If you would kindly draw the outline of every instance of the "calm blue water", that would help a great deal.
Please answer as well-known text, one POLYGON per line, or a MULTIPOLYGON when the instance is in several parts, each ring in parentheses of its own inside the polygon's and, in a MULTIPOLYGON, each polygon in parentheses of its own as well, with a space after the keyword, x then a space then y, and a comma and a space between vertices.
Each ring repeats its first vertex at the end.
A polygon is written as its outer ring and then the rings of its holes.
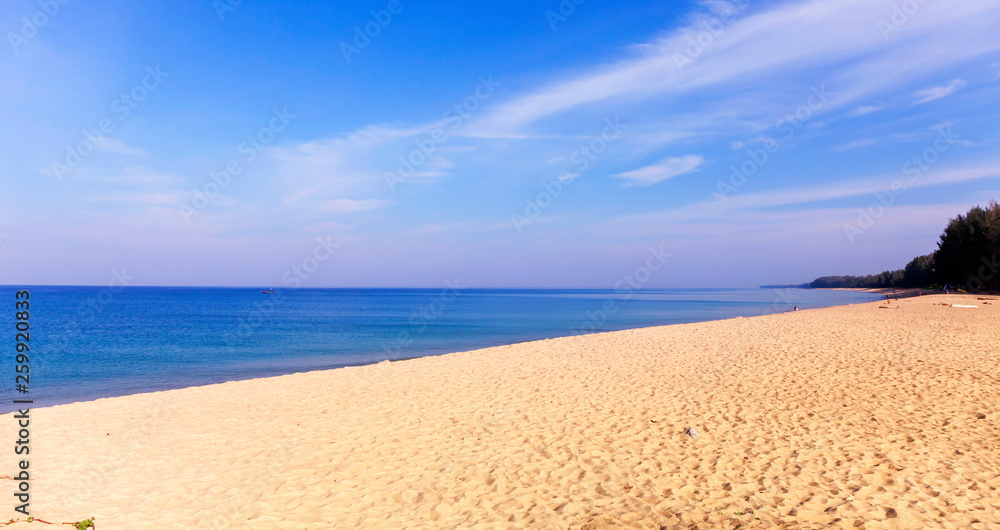
MULTIPOLYGON (((262 294, 260 289, 133 287, 113 291, 105 287, 30 287, 30 394, 36 407, 120 395, 437 354, 591 332, 759 315, 790 310, 795 303, 802 309, 878 300, 879 296, 839 291, 752 289, 649 290, 627 294, 596 290, 302 289, 280 290, 275 294, 262 294)), ((8 352, 0 366, 0 412, 11 412, 14 397, 15 290, 26 288, 0 287, 0 340, 8 352)))

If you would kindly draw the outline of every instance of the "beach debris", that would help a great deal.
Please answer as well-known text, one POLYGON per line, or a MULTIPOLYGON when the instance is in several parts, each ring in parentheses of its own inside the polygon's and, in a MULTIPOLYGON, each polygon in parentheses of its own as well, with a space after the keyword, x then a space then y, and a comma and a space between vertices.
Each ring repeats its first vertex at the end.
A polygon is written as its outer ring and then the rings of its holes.
POLYGON ((951 307, 958 308, 979 308, 977 307, 979 306, 973 305, 952 304, 951 303, 951 307))
POLYGON ((696 430, 692 427, 687 427, 683 432, 683 433, 688 435, 693 439, 698 439, 699 436, 696 430))

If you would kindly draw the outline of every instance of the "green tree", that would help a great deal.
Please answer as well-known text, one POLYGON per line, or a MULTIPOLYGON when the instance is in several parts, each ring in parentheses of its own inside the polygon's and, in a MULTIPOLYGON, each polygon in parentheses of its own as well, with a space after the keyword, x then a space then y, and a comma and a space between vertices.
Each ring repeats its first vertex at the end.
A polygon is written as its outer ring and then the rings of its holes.
POLYGON ((934 272, 935 268, 934 253, 917 257, 910 261, 903 270, 902 287, 929 287, 934 281, 934 272))
POLYGON ((1000 256, 1000 205, 995 201, 991 201, 985 209, 977 206, 951 220, 940 237, 937 250, 934 255, 935 275, 940 283, 953 285, 971 291, 1000 289, 1000 268, 997 263, 1000 256))

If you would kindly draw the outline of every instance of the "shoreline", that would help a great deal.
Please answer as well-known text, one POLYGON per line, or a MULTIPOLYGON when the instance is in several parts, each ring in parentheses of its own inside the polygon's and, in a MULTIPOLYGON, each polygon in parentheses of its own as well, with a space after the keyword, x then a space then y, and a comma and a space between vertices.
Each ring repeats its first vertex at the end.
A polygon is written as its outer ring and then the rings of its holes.
MULTIPOLYGON (((1000 347, 989 333, 1000 325, 1000 301, 986 305, 974 295, 935 295, 755 316, 572 336, 427 357, 87 401, 32 410, 32 516, 64 523, 94 517, 101 529, 174 525, 216 528, 259 526, 282 528, 363 526, 480 527, 556 526, 573 528, 686 526, 766 528, 787 525, 881 528, 954 527, 1000 524, 1000 456, 996 451, 1000 415, 986 404, 1000 400, 1000 347), (975 309, 944 307, 941 303, 979 306, 975 309), (683 433, 695 427, 698 439, 683 433)), ((3 414, 0 428, 9 441, 15 439, 13 415, 3 414)))

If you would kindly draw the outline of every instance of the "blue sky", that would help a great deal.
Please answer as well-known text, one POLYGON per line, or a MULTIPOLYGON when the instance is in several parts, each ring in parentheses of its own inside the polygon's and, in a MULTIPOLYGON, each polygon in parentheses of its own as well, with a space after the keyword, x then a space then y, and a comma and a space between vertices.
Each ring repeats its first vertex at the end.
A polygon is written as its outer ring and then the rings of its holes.
POLYGON ((509 2, 496 6, 463 3, 367 2, 149 2, 14 1, 0 9, 0 142, 0 284, 105 284, 124 270, 134 285, 238 285, 287 287, 292 269, 301 286, 441 286, 447 278, 478 287, 611 287, 647 262, 652 250, 671 255, 645 287, 740 287, 808 281, 820 275, 877 273, 932 251, 947 219, 999 196, 1000 6, 989 1, 611 2, 509 2))

